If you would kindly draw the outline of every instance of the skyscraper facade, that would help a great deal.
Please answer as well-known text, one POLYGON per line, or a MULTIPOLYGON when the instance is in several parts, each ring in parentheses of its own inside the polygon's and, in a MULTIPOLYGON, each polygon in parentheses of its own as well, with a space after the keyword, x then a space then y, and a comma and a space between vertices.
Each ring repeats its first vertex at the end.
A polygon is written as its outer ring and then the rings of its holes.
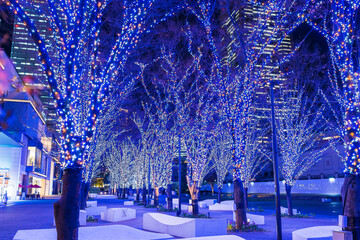
MULTIPOLYGON (((36 91, 39 95, 44 108, 46 122, 51 131, 56 132, 56 112, 55 103, 53 100, 46 76, 38 57, 38 51, 35 44, 30 36, 26 27, 22 22, 15 20, 13 32, 11 52, 11 58, 18 73, 21 77, 30 91, 36 91)), ((46 1, 36 0, 32 2, 32 6, 27 8, 28 15, 32 18, 41 36, 51 34, 49 21, 46 18, 41 12, 46 1)))

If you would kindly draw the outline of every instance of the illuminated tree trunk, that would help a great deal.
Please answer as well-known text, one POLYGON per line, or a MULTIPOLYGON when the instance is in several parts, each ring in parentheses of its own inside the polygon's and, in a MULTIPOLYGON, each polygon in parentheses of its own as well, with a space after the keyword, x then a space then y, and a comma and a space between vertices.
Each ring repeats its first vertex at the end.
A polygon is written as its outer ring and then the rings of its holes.
POLYGON ((353 240, 360 240, 360 175, 347 174, 345 178, 344 183, 341 190, 341 194, 343 203, 343 215, 347 216, 347 227, 344 229, 353 233, 353 240))
POLYGON ((136 190, 136 202, 139 202, 140 196, 139 195, 140 191, 138 187, 136 190))
POLYGON ((199 192, 198 183, 195 181, 193 182, 188 179, 188 188, 191 196, 191 200, 192 214, 194 215, 198 215, 199 213, 198 200, 199 196, 199 192))
POLYGON ((221 192, 222 188, 218 187, 217 201, 217 203, 220 203, 221 201, 221 192))
POLYGON ((82 173, 82 168, 69 168, 64 170, 64 173, 62 177, 63 185, 62 195, 60 199, 54 203, 54 214, 56 226, 58 240, 77 240, 78 238, 79 215, 80 205, 80 200, 82 173))
POLYGON ((81 184, 81 195, 80 208, 81 210, 85 210, 86 206, 86 202, 88 198, 88 196, 90 184, 89 182, 82 181, 81 184))
POLYGON ((142 202, 145 207, 146 205, 146 194, 147 188, 146 190, 145 184, 142 190, 142 202))
POLYGON ((167 189, 167 209, 169 210, 173 209, 172 198, 172 191, 171 184, 168 184, 167 189))
POLYGON ((210 182, 211 189, 212 191, 212 195, 214 195, 214 182, 210 182))
POLYGON ((154 187, 154 205, 157 206, 159 205, 159 187, 154 187))
POLYGON ((244 189, 244 202, 245 212, 247 208, 248 210, 248 189, 246 186, 244 189))
POLYGON ((242 229, 243 224, 246 222, 246 214, 244 200, 244 191, 243 186, 240 179, 236 179, 234 182, 234 198, 235 210, 236 224, 236 228, 238 229, 242 229))
POLYGON ((289 216, 293 216, 292 198, 291 193, 291 188, 293 187, 287 184, 285 184, 285 187, 287 199, 288 212, 289 216))

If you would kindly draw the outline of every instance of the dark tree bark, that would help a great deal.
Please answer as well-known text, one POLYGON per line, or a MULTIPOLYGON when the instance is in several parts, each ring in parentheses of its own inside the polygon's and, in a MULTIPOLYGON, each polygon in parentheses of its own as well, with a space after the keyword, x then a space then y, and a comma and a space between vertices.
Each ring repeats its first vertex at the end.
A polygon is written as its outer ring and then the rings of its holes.
POLYGON ((248 189, 246 186, 244 189, 244 202, 245 210, 249 209, 248 208, 248 189))
POLYGON ((289 216, 293 216, 294 215, 293 210, 292 203, 291 192, 291 188, 293 188, 289 185, 288 185, 285 183, 286 198, 288 206, 288 212, 289 216))
POLYGON ((285 187, 287 199, 288 212, 289 216, 293 216, 292 198, 291 193, 291 188, 293 187, 287 184, 285 184, 285 187))
POLYGON ((77 240, 78 238, 79 215, 80 205, 80 197, 82 174, 82 168, 70 168, 64 170, 64 173, 62 177, 63 185, 62 194, 60 199, 54 203, 54 214, 56 226, 58 240, 77 240))
POLYGON ((136 192, 136 197, 135 201, 138 202, 139 202, 140 196, 139 195, 140 191, 137 187, 136 192))
POLYGON ((221 203, 221 190, 223 189, 218 187, 217 201, 217 203, 221 203))
POLYGON ((214 182, 210 182, 211 189, 212 191, 212 195, 214 195, 214 182))
POLYGON ((167 187, 167 191, 166 189, 167 195, 167 209, 169 210, 173 209, 172 198, 172 191, 171 184, 168 184, 167 187))
POLYGON ((155 187, 154 190, 154 205, 157 206, 159 205, 159 196, 160 192, 159 191, 159 187, 155 187))
POLYGON ((126 190, 128 189, 124 188, 122 190, 121 198, 125 198, 126 194, 126 190))
POLYGON ((121 192, 120 188, 116 188, 116 195, 119 199, 120 197, 120 190, 121 192))
POLYGON ((145 185, 142 190, 142 202, 145 207, 146 205, 146 190, 147 192, 145 185))
POLYGON ((81 183, 81 195, 80 208, 81 210, 85 210, 86 206, 86 202, 88 198, 89 189, 90 187, 90 183, 87 183, 83 181, 81 183))
POLYGON ((244 200, 244 190, 240 179, 236 179, 234 182, 234 198, 235 210, 236 224, 236 228, 238 229, 242 229, 243 224, 246 222, 246 214, 244 200))
MULTIPOLYGON (((191 200, 192 212, 193 215, 198 215, 199 213, 198 199, 199 197, 199 190, 200 190, 197 185, 199 184, 195 181, 195 182, 192 181, 187 177, 186 176, 187 180, 188 188, 191 196, 191 200)), ((181 204, 179 201, 179 205, 181 204)))
POLYGON ((344 230, 352 232, 354 240, 360 240, 360 175, 352 175, 348 174, 345 178, 341 191, 342 198, 343 204, 343 215, 347 217, 347 226, 344 230))

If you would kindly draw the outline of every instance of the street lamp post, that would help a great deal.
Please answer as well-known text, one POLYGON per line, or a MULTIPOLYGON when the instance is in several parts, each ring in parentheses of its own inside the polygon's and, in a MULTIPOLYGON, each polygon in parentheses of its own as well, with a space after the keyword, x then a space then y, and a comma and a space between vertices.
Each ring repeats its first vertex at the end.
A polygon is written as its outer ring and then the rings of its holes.
POLYGON ((275 120, 274 99, 274 95, 273 90, 274 84, 273 80, 270 80, 270 91, 271 105, 272 127, 272 135, 273 141, 272 139, 273 151, 273 168, 274 174, 275 190, 276 212, 276 224, 277 240, 282 240, 282 230, 281 223, 280 202, 280 197, 279 182, 278 161, 277 148, 276 131, 275 120))

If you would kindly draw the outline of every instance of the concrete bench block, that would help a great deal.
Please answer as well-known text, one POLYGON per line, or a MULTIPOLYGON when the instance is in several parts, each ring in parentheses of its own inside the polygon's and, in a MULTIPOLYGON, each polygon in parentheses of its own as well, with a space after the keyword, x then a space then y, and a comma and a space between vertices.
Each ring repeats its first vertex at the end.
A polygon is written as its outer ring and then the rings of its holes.
POLYGON ((208 206, 214 205, 217 201, 216 199, 206 199, 201 202, 205 202, 207 205, 208 206))
POLYGON ((224 200, 226 201, 221 201, 220 205, 221 204, 226 205, 234 205, 234 200, 224 200))
POLYGON ((92 207, 97 207, 97 201, 86 201, 86 207, 89 207, 87 208, 92 207))
MULTIPOLYGON (((97 240, 101 239, 112 240, 120 240, 118 239, 127 240, 143 240, 168 239, 172 239, 171 235, 158 233, 149 232, 137 229, 127 226, 118 224, 120 225, 112 225, 89 227, 79 227, 79 233, 78 240, 97 240)), ((44 229, 22 230, 18 230, 14 238, 12 239, 17 240, 57 240, 56 228, 50 229, 44 229)))
POLYGON ((97 198, 97 194, 93 193, 89 193, 89 198, 91 198, 96 199, 97 198))
POLYGON ((333 238, 333 231, 341 231, 341 228, 337 226, 315 226, 317 227, 312 227, 300 229, 297 230, 292 232, 292 240, 332 240, 333 238))
POLYGON ((90 215, 94 216, 95 215, 101 215, 101 213, 106 211, 107 207, 105 206, 100 206, 98 207, 92 207, 86 208, 86 212, 88 216, 90 215))
POLYGON ((132 201, 124 201, 124 205, 134 205, 134 202, 132 201))
POLYGON ((145 213, 143 216, 143 229, 151 231, 165 233, 178 237, 191 237, 208 236, 225 235, 227 232, 226 228, 227 226, 227 219, 205 219, 185 218, 177 217, 159 213, 145 213))
POLYGON ((333 231, 333 238, 331 239, 336 240, 353 240, 353 236, 352 232, 348 231, 333 231))
POLYGON ((97 195, 97 199, 116 199, 117 197, 118 196, 112 195, 97 195))
POLYGON ((183 238, 180 240, 245 240, 244 238, 234 235, 219 235, 217 236, 209 236, 203 237, 187 238, 183 238))
MULTIPOLYGON (((255 223, 257 225, 265 225, 265 217, 262 215, 258 215, 247 213, 246 212, 246 217, 248 222, 251 223, 255 223)), ((235 212, 233 212, 233 220, 236 221, 235 212)))
MULTIPOLYGON (((80 210, 79 215, 79 222, 80 226, 85 226, 87 221, 86 222, 87 218, 87 214, 85 210, 80 210)), ((55 219, 54 217, 53 222, 53 226, 56 226, 55 219)))
POLYGON ((101 213, 101 220, 106 221, 113 222, 117 222, 136 218, 136 211, 135 209, 125 208, 110 208, 106 211, 101 213))
MULTIPOLYGON (((285 207, 280 206, 281 215, 282 214, 286 214, 287 216, 288 212, 288 208, 286 207, 285 207)), ((301 213, 296 210, 298 209, 293 209, 293 213, 294 215, 299 214, 301 213)))
POLYGON ((219 205, 219 203, 215 203, 214 205, 209 206, 209 210, 212 211, 217 211, 221 210, 222 211, 234 211, 235 209, 234 205, 220 203, 219 205))
POLYGON ((201 201, 197 204, 199 204, 199 208, 206 208, 208 206, 206 202, 205 201, 201 201))

